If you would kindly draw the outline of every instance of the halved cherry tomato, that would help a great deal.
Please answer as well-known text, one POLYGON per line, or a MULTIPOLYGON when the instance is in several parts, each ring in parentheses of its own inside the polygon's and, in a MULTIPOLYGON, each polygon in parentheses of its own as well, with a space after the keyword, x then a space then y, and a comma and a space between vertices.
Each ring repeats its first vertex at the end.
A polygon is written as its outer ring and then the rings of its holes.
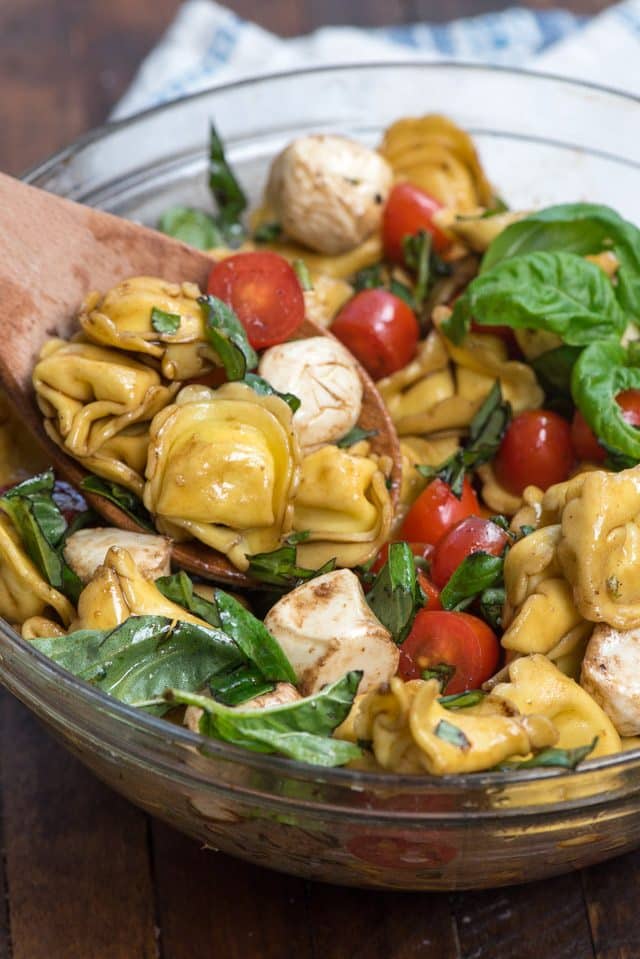
POLYGON ((303 292, 298 279, 291 265, 279 254, 269 251, 239 253, 229 257, 216 264, 209 275, 207 291, 232 307, 246 331, 250 344, 256 349, 261 349, 284 342, 304 320, 305 308, 303 292))
MULTIPOLYGON (((428 559, 433 551, 433 545, 421 542, 410 542, 408 544, 414 556, 419 559, 428 559)), ((378 573, 388 560, 389 547, 392 543, 385 543, 381 548, 371 568, 371 572, 378 573)))
POLYGON ((402 299, 383 289, 373 289, 360 291, 341 309, 331 326, 331 331, 354 355, 374 379, 379 379, 405 367, 415 355, 419 336, 419 329, 415 314, 402 299))
POLYGON ((423 541, 436 545, 449 529, 466 517, 479 514, 480 506, 477 497, 469 481, 465 478, 460 500, 455 496, 448 485, 442 479, 436 478, 420 494, 408 512, 401 529, 401 536, 409 541, 423 541))
POLYGON ((401 647, 398 673, 403 680, 421 678, 423 671, 442 665, 454 667, 455 671, 444 690, 448 695, 471 689, 476 689, 494 673, 499 660, 499 643, 492 630, 481 620, 466 613, 431 611, 427 609, 417 612, 411 632, 401 647))
POLYGON ((418 570, 418 581, 427 599, 424 609, 432 610, 442 610, 442 606, 440 600, 440 592, 423 571, 418 570))
MULTIPOLYGON (((574 450, 578 459, 599 463, 603 462, 606 458, 606 453, 580 411, 576 409, 571 426, 571 437, 574 450)), ((629 389, 622 392, 616 396, 616 401, 623 411, 623 419, 635 428, 640 427, 640 389, 629 389)))
POLYGON ((554 412, 543 410, 530 410, 519 414, 511 421, 503 438, 493 465, 498 481, 513 494, 520 495, 528 485, 535 485, 544 490, 556 483, 562 482, 568 478, 574 462, 570 425, 567 421, 554 412))
POLYGON ((440 540, 434 551, 431 564, 431 577, 436 586, 442 589, 462 562, 473 553, 482 552, 497 556, 502 554, 508 542, 508 534, 494 522, 471 515, 457 524, 440 540))
POLYGON ((434 214, 443 207, 440 203, 420 188, 404 181, 396 185, 392 190, 386 203, 383 215, 383 240, 386 257, 395 262, 404 263, 403 238, 415 234, 424 229, 432 235, 434 249, 441 254, 451 245, 451 239, 433 221, 434 214))

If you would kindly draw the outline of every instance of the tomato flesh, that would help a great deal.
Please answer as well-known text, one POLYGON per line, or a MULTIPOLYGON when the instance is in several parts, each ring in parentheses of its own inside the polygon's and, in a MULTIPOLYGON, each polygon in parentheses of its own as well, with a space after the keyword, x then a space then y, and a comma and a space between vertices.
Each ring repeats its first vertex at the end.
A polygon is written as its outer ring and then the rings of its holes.
POLYGON ((465 478, 460 499, 455 496, 448 485, 441 478, 436 478, 420 494, 408 512, 401 530, 402 537, 409 541, 429 542, 435 546, 448 530, 462 520, 480 512, 480 505, 470 482, 465 478))
POLYGON ((431 233, 434 250, 439 253, 444 252, 451 244, 451 240, 434 222, 434 214, 443 208, 440 203, 420 188, 406 182, 397 184, 392 190, 386 203, 383 215, 383 242, 386 257, 394 262, 404 263, 403 239, 407 236, 416 235, 421 229, 431 233))
POLYGON ((544 490, 550 486, 568 479, 574 463, 570 424, 556 413, 544 410, 530 410, 519 414, 511 421, 503 438, 493 465, 497 480, 510 492, 519 496, 528 485, 535 485, 544 490))
POLYGON ((508 534, 495 523, 475 516, 471 516, 461 521, 446 533, 435 548, 431 564, 431 577, 435 585, 441 589, 448 583, 452 575, 464 560, 473 553, 482 552, 497 556, 502 554, 508 542, 508 534))
POLYGON ((305 308, 303 292, 295 272, 289 263, 280 255, 271 251, 237 253, 216 264, 210 272, 207 289, 208 293, 221 299, 234 310, 246 331, 251 346, 255 349, 261 349, 281 343, 288 339, 304 320, 305 308))
POLYGON ((401 647, 398 673, 403 680, 421 678, 424 671, 444 665, 454 667, 455 671, 443 691, 450 695, 477 688, 495 672, 499 657, 499 645, 495 634, 483 621, 467 613, 432 611, 426 609, 417 612, 411 632, 401 647))
POLYGON ((374 379, 379 379, 403 368, 413 359, 417 349, 419 330, 415 314, 402 299, 383 289, 373 289, 360 291, 341 309, 332 324, 331 331, 351 352, 374 379))
POLYGON ((432 610, 442 610, 442 606, 440 600, 440 591, 422 570, 418 570, 418 581, 421 588, 426 597, 425 609, 432 610))
MULTIPOLYGON (((579 459, 597 463, 601 463, 605 461, 607 455, 591 428, 586 421, 580 410, 576 409, 571 426, 571 440, 576 455, 579 459)), ((621 407, 625 421, 636 428, 640 428, 640 389, 628 389, 616 395, 616 403, 621 407)))

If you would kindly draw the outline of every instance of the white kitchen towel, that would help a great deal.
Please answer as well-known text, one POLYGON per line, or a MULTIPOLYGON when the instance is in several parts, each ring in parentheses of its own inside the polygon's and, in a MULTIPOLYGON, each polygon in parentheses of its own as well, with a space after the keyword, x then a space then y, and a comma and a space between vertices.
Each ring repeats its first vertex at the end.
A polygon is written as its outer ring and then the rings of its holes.
POLYGON ((240 17, 213 0, 186 0, 162 41, 143 63, 131 87, 113 113, 115 119, 201 89, 241 78, 313 65, 407 59, 453 60, 529 67, 619 88, 640 95, 640 0, 627 0, 588 20, 563 10, 534 11, 515 6, 505 11, 457 20, 444 24, 418 24, 372 29, 349 27, 325 27, 303 37, 283 39, 240 17))

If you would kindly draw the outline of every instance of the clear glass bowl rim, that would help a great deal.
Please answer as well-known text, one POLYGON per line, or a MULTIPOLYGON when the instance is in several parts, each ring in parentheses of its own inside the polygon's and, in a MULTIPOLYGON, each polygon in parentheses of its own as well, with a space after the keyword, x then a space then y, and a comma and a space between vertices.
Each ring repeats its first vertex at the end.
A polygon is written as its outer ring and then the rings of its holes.
MULTIPOLYGON (((552 778, 554 785, 605 770, 612 773, 626 771, 640 760, 640 748, 583 762, 577 770, 569 772, 553 768, 544 768, 451 775, 439 777, 426 774, 419 776, 382 772, 365 772, 344 768, 327 768, 251 751, 202 736, 125 704, 69 673, 21 638, 4 620, 0 619, 0 632, 19 657, 26 657, 28 664, 44 678, 88 705, 153 737, 159 736, 164 742, 199 749, 216 758, 251 767, 266 773, 310 779, 315 783, 362 789, 408 791, 415 795, 444 791, 495 789, 518 783, 531 783, 552 778)), ((640 104, 640 96, 601 84, 577 80, 554 74, 504 66, 445 60, 434 62, 407 59, 399 61, 372 61, 310 67, 248 77, 225 84, 209 86, 195 93, 159 104, 116 121, 110 121, 93 129, 39 163, 29 168, 21 177, 27 182, 32 182, 111 132, 126 129, 145 117, 180 108, 181 104, 262 82, 306 75, 381 68, 398 70, 419 69, 436 73, 440 70, 468 71, 530 78, 534 81, 557 83, 579 90, 590 90, 618 98, 623 101, 640 104)), ((180 777, 193 778, 212 786, 216 784, 197 770, 181 768, 180 777)), ((624 158, 626 164, 640 168, 640 164, 624 158)), ((541 810, 533 805, 529 810, 532 815, 541 810)), ((621 159, 604 151, 599 155, 621 159)), ((420 813, 412 812, 411 818, 420 819, 420 813)), ((367 815, 365 810, 359 810, 359 816, 367 815)))

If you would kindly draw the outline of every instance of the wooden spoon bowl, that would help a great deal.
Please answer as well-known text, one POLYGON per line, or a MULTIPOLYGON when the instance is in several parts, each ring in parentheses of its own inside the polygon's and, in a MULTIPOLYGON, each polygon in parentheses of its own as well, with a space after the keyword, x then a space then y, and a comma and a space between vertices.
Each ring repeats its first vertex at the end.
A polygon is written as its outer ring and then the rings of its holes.
MULTIPOLYGON (((53 337, 69 338, 77 329, 77 314, 82 301, 92 289, 105 291, 120 281, 133 275, 153 275, 172 282, 192 281, 204 289, 213 261, 208 255, 150 229, 103 212, 63 199, 0 174, 0 298, 4 320, 4 334, 0 339, 0 381, 22 421, 45 452, 57 474, 78 488, 88 473, 46 436, 32 386, 32 372, 44 342, 53 337)), ((378 432, 371 440, 372 451, 392 458, 391 493, 394 508, 398 498, 401 475, 401 458, 396 432, 378 391, 364 369, 359 369, 364 388, 360 427, 378 432)), ((202 577, 240 587, 261 585, 232 565, 224 555, 196 541, 175 544, 171 555, 176 565, 202 577)), ((99 496, 85 492, 86 500, 110 525, 132 531, 141 530, 119 507, 99 496)), ((331 334, 307 319, 295 338, 331 334)))

